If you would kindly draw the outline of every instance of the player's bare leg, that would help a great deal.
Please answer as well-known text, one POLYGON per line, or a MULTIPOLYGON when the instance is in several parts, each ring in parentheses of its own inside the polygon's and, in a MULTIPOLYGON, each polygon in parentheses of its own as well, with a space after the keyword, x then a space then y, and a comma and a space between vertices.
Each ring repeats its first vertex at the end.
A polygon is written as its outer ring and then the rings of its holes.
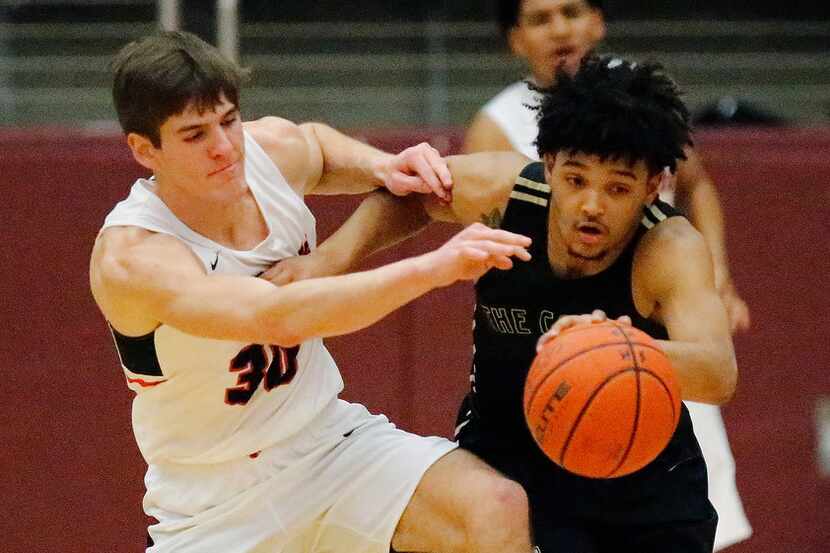
POLYGON ((400 520, 392 540, 393 550, 402 552, 479 553, 530 553, 532 549, 530 538, 528 500, 524 489, 517 483, 504 477, 491 467, 467 451, 454 450, 433 464, 424 475, 400 520))

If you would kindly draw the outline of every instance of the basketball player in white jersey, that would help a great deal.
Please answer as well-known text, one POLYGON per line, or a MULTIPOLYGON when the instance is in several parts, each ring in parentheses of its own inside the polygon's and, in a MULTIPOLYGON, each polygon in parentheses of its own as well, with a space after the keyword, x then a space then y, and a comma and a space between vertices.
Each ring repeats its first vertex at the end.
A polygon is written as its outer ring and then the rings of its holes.
POLYGON ((434 150, 423 144, 393 157, 350 139, 323 125, 296 125, 274 117, 242 124, 238 104, 242 71, 201 40, 187 33, 165 33, 129 43, 115 58, 114 102, 132 154, 154 176, 136 181, 128 197, 109 213, 93 249, 90 270, 92 292, 111 329, 129 389, 135 392, 132 421, 137 443, 148 465, 144 510, 159 522, 150 527, 151 553, 258 553, 426 551, 530 552, 527 499, 522 488, 444 438, 421 438, 396 429, 385 417, 370 415, 364 407, 338 400, 342 379, 321 338, 362 329, 430 289, 479 276, 491 267, 510 268, 514 257, 527 261, 528 238, 478 225, 469 227, 433 252, 361 273, 276 286, 257 276, 280 259, 315 249, 315 220, 303 201, 303 194, 365 191, 384 186, 401 194, 411 190, 445 192, 449 171, 434 150))
MULTIPOLYGON (((554 84, 556 68, 562 67, 572 74, 578 68, 581 59, 599 45, 606 36, 603 0, 499 0, 499 23, 512 53, 526 62, 531 74, 528 80, 541 88, 554 84)), ((730 274, 724 238, 723 213, 715 186, 693 148, 686 148, 686 159, 678 164, 674 186, 661 189, 660 198, 672 204, 677 203, 704 237, 713 257, 716 285, 726 306, 733 332, 748 329, 750 322, 748 307, 737 291, 730 274)), ((720 409, 716 406, 687 402, 695 429, 709 469, 711 500, 720 514, 716 550, 743 540, 752 534, 735 485, 735 467, 720 409)), ((516 150, 531 159, 539 159, 534 142, 537 134, 536 111, 527 107, 538 105, 539 97, 524 80, 510 85, 484 105, 472 122, 465 136, 464 149, 466 153, 505 150, 516 150)))

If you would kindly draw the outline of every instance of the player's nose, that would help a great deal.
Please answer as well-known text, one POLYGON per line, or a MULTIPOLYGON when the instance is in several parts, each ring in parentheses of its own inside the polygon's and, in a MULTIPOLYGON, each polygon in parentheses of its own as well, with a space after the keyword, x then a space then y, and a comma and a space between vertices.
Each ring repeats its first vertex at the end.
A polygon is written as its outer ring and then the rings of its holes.
POLYGON ((602 200, 599 193, 594 190, 586 190, 581 200, 580 207, 583 214, 593 216, 600 215, 603 211, 602 200))
POLYGON ((234 150, 233 142, 227 132, 222 127, 214 132, 212 138, 210 146, 210 153, 213 158, 220 157, 229 155, 234 150))
POLYGON ((548 31, 551 36, 556 37, 563 37, 569 35, 571 31, 571 24, 567 17, 557 14, 550 18, 548 26, 548 31))

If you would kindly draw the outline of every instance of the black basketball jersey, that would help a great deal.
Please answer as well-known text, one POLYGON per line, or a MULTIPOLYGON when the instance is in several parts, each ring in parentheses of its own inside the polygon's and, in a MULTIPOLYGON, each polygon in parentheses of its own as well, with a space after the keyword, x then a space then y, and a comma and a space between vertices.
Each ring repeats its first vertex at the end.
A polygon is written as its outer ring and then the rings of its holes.
POLYGON ((711 546, 717 516, 708 500, 706 467, 684 405, 678 426, 667 447, 646 467, 629 475, 608 479, 593 479, 572 474, 552 463, 535 443, 524 419, 522 405, 524 381, 534 357, 537 339, 562 315, 588 313, 601 308, 612 319, 628 314, 635 326, 657 339, 668 339, 666 328, 639 315, 633 303, 631 276, 634 253, 645 234, 661 221, 680 214, 660 200, 645 208, 640 225, 632 240, 609 268, 595 275, 573 279, 561 279, 552 271, 547 254, 547 226, 551 189, 545 182, 542 162, 527 165, 514 185, 501 227, 533 238, 531 262, 517 262, 510 271, 489 270, 476 284, 476 299, 472 388, 460 408, 456 437, 461 445, 524 486, 529 496, 535 536, 543 548, 563 549, 556 535, 558 525, 607 523, 618 529, 622 525, 645 525, 694 521, 704 529, 703 541, 711 546))
POLYGON ((491 270, 477 281, 474 338, 475 346, 472 383, 472 399, 478 415, 489 424, 509 430, 525 430, 522 403, 524 381, 535 354, 535 345, 538 339, 562 315, 585 314, 601 308, 612 319, 626 314, 631 317, 633 325, 657 339, 666 339, 668 335, 664 327, 639 315, 634 305, 631 287, 631 272, 634 253, 641 239, 649 229, 667 218, 680 215, 671 206, 658 200, 646 208, 635 236, 611 266, 596 275, 567 279, 558 277, 551 268, 547 252, 547 235, 548 207, 551 200, 550 187, 545 183, 543 163, 538 162, 527 165, 518 178, 510 197, 501 228, 531 237, 533 241, 531 248, 532 261, 518 263, 509 271, 491 270))

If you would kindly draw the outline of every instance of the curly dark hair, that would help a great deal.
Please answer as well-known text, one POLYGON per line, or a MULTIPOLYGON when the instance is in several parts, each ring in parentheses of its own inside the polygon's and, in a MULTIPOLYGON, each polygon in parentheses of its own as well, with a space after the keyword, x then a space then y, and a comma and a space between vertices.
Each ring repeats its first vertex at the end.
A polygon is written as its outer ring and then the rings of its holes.
MULTIPOLYGON (((514 27, 518 25, 518 21, 522 0, 498 0, 498 21, 501 32, 506 37, 510 30, 514 27)), ((603 12, 605 11, 605 0, 585 0, 590 6, 603 12)))
POLYGON ((561 151, 580 152, 598 156, 603 159, 625 159, 632 163, 643 159, 652 175, 668 167, 674 172, 678 159, 685 159, 684 146, 692 144, 688 109, 680 98, 680 92, 676 84, 664 71, 661 65, 654 63, 637 64, 609 56, 588 56, 582 62, 578 71, 572 76, 561 70, 557 73, 556 84, 546 89, 535 89, 543 95, 538 108, 538 135, 535 143, 539 155, 561 151))
POLYGON ((223 57, 219 51, 193 34, 177 31, 160 33, 141 38, 124 46, 116 55, 112 63, 114 77, 112 89, 113 100, 121 127, 125 134, 136 133, 147 137, 156 148, 160 147, 160 127, 169 116, 183 112, 192 101, 200 111, 211 109, 219 103, 223 94, 233 105, 239 106, 239 92, 248 72, 233 62, 223 57))

